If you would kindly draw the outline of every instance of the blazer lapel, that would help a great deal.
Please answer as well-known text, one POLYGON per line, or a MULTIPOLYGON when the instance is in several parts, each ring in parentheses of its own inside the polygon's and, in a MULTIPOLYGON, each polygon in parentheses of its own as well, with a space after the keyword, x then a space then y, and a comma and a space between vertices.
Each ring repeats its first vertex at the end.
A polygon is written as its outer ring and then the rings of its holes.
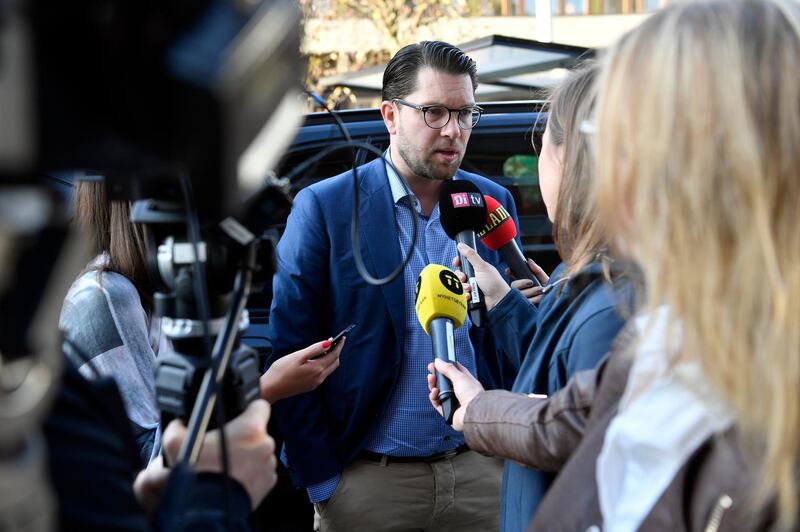
MULTIPOLYGON (((403 258, 399 243, 391 189, 380 165, 381 158, 360 168, 359 177, 360 185, 359 211, 359 232, 362 248, 367 250, 364 256, 367 269, 374 277, 383 278, 387 276, 399 266, 403 258)), ((380 287, 395 329, 398 352, 402 349, 402 340, 405 335, 405 323, 404 276, 402 272, 393 281, 380 287)))

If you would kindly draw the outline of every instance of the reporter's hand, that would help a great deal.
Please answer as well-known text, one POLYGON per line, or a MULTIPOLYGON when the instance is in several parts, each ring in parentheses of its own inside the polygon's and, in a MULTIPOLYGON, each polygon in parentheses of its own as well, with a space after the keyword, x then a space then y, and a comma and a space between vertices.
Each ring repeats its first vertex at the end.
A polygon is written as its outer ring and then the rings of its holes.
POLYGON ((163 465, 163 458, 159 455, 156 459, 151 462, 146 469, 140 471, 135 480, 133 488, 137 499, 149 517, 155 509, 160 499, 162 491, 170 474, 170 470, 163 465))
POLYGON ((451 380, 454 392, 460 404, 459 408, 454 412, 452 426, 456 431, 463 431, 463 422, 466 409, 470 401, 480 392, 484 390, 482 384, 470 374, 468 370, 459 363, 455 366, 437 358, 433 363, 429 363, 427 380, 429 389, 429 400, 436 410, 443 416, 441 405, 438 400, 439 390, 436 386, 436 377, 434 369, 444 375, 451 380))
POLYGON ((316 389, 331 373, 339 367, 339 356, 345 343, 346 337, 342 337, 337 346, 328 353, 323 355, 326 350, 330 348, 330 340, 316 343, 304 349, 294 352, 275 361, 260 379, 261 398, 273 403, 284 398, 316 389))
POLYGON ((527 265, 532 274, 535 276, 541 286, 537 286, 534 282, 528 279, 516 279, 510 268, 506 268, 505 273, 512 278, 511 288, 517 289, 533 304, 538 304, 542 297, 544 289, 543 287, 547 285, 549 281, 549 277, 541 267, 536 262, 527 257, 527 265))
MULTIPOLYGON (((457 245, 459 253, 467 259, 473 267, 477 284, 483 292, 487 311, 492 309, 511 289, 496 268, 483 260, 477 252, 465 244, 460 243, 457 245)), ((458 271, 457 275, 464 285, 468 298, 471 292, 471 288, 468 283, 466 275, 462 271, 458 271)), ((461 266, 460 257, 456 256, 453 260, 453 266, 460 268, 461 266)))
POLYGON ((535 305, 539 303, 543 296, 544 286, 539 286, 534 282, 528 279, 513 280, 510 288, 519 290, 522 294, 530 303, 535 305))
MULTIPOLYGON (((227 424, 225 430, 229 460, 229 475, 241 483, 250 497, 252 509, 258 505, 277 482, 275 450, 274 440, 267 434, 267 427, 270 411, 270 405, 264 400, 256 400, 249 404, 246 410, 227 424)), ((220 431, 215 429, 206 435, 195 469, 199 471, 222 473, 220 431)), ((170 463, 175 463, 181 446, 186 436, 187 430, 182 421, 176 419, 169 424, 164 432, 163 447, 170 463)))

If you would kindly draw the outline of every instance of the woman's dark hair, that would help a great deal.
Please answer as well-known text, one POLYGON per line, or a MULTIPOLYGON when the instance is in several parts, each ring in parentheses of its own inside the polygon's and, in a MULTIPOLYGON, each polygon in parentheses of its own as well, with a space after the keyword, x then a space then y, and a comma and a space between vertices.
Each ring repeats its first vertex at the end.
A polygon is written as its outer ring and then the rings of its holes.
POLYGON ((146 266, 146 250, 142 228, 137 224, 130 222, 130 204, 125 201, 107 201, 105 184, 101 182, 78 181, 75 188, 75 221, 80 228, 92 238, 95 252, 105 254, 105 260, 98 263, 96 268, 99 272, 112 271, 121 274, 131 281, 139 293, 143 307, 150 312, 153 288, 148 276, 146 266))
POLYGON ((429 67, 435 70, 455 75, 469 75, 474 92, 478 86, 477 69, 476 63, 460 49, 447 43, 439 41, 424 41, 406 46, 397 52, 387 65, 383 77, 382 99, 387 102, 397 98, 403 98, 416 90, 417 74, 422 67, 429 67))

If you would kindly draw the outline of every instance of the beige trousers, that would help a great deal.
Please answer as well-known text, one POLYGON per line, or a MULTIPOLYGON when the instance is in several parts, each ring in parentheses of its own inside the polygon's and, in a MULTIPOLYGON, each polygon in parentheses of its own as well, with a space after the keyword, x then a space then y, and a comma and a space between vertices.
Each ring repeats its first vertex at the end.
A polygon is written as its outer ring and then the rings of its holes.
POLYGON ((378 462, 356 460, 345 469, 337 489, 329 500, 315 505, 315 530, 322 532, 428 531, 435 532, 462 531, 496 531, 499 524, 499 508, 503 463, 500 459, 485 457, 471 450, 456 456, 429 463, 424 462, 383 464, 378 462))

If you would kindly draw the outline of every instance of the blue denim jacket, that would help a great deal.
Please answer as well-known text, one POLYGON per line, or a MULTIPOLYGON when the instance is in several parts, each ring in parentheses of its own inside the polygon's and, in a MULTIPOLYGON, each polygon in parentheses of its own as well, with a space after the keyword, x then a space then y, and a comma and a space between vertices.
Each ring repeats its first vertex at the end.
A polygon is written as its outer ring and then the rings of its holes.
MULTIPOLYGON (((507 355, 521 366, 512 390, 521 393, 551 394, 563 387, 575 372, 594 367, 606 353, 625 321, 619 310, 630 302, 631 291, 629 283, 618 281, 612 285, 603 279, 601 263, 594 262, 569 279, 562 279, 565 264, 558 265, 548 284, 560 284, 547 292, 538 305, 531 305, 518 290, 513 290, 488 313, 489 326, 498 339, 507 355)), ((552 480, 550 475, 507 461, 504 470, 501 510, 501 530, 518 532, 526 529, 552 480)))

